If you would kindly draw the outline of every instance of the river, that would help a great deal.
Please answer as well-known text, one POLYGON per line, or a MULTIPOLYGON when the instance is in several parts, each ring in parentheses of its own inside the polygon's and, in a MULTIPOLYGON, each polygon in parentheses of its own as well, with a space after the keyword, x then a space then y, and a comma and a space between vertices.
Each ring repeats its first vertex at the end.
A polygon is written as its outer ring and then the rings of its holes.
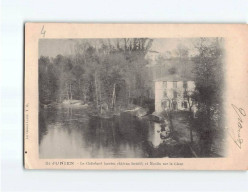
POLYGON ((42 109, 39 113, 39 152, 40 158, 50 159, 63 158, 140 158, 163 157, 193 157, 188 151, 182 151, 181 148, 185 150, 185 146, 170 138, 165 140, 160 134, 161 127, 159 123, 152 122, 146 117, 141 119, 127 114, 122 114, 110 119, 103 119, 96 117, 90 117, 84 109, 78 109, 74 110, 70 109, 42 109))

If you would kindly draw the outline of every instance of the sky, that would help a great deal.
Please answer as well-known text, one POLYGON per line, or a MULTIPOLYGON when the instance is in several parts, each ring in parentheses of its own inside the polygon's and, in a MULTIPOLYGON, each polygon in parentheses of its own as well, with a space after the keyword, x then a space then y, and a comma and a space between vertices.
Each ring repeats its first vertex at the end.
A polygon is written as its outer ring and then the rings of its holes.
MULTIPOLYGON (((39 44, 39 56, 44 56, 55 57, 60 54, 63 55, 69 55, 73 54, 74 46, 79 42, 83 42, 86 40, 82 39, 40 39, 39 44)), ((176 49, 179 44, 189 48, 190 50, 189 54, 194 53, 193 44, 194 39, 188 38, 184 39, 172 38, 167 38, 165 39, 154 39, 154 40, 150 49, 150 50, 154 50, 162 54, 163 54, 168 51, 172 51, 176 49)), ((91 42, 96 44, 98 43, 94 43, 98 40, 93 40, 91 42)))

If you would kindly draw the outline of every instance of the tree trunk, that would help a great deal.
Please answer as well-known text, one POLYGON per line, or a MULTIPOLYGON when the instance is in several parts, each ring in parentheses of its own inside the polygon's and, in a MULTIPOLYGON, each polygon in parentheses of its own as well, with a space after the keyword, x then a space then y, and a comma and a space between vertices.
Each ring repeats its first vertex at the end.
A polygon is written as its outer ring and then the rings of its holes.
POLYGON ((79 83, 78 90, 80 92, 79 94, 80 100, 82 96, 81 97, 82 92, 81 85, 81 79, 79 79, 79 83))
POLYGON ((115 97, 116 99, 115 88, 116 84, 114 83, 113 91, 112 100, 112 108, 116 107, 115 106, 115 97))
POLYGON ((87 96, 86 93, 86 87, 84 87, 83 95, 84 97, 84 103, 86 103, 87 96))
MULTIPOLYGON (((193 143, 193 130, 194 129, 190 128, 190 141, 192 145, 193 143)), ((190 118, 189 116, 190 121, 194 120, 192 114, 190 112, 190 118)))
POLYGON ((102 104, 101 91, 101 84, 99 84, 99 96, 100 108, 100 112, 102 115, 102 104))
POLYGON ((193 104, 190 104, 190 97, 187 97, 187 99, 189 106, 189 110, 191 113, 192 109, 193 104))
POLYGON ((97 80, 96 76, 97 74, 95 70, 95 89, 96 99, 97 109, 98 107, 98 97, 97 84, 97 80))
POLYGON ((128 94, 128 107, 130 103, 130 95, 131 97, 130 91, 130 87, 129 85, 128 94))
POLYGON ((192 144, 193 142, 193 135, 192 131, 193 131, 191 127, 190 129, 190 139, 192 144))
POLYGON ((70 100, 72 100, 72 93, 71 86, 71 82, 70 84, 70 100))
POLYGON ((66 89, 67 95, 67 99, 68 101, 70 97, 69 94, 69 86, 67 82, 66 85, 66 89))

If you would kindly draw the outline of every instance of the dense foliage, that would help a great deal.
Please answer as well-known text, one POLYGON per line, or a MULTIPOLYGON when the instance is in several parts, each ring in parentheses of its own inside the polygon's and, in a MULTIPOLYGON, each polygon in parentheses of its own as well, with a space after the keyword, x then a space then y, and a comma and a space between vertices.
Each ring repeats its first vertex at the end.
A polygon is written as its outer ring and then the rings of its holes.
MULTIPOLYGON (((200 141, 204 147, 202 147, 201 155, 204 156, 211 153, 210 152, 213 148, 213 140, 218 140, 223 140, 224 136, 224 126, 223 128, 224 120, 223 98, 224 84, 223 68, 224 60, 223 62, 224 57, 223 38, 215 38, 209 39, 201 38, 196 44, 196 46, 198 53, 193 59, 195 63, 193 71, 195 76, 196 90, 193 96, 198 108, 198 116, 197 120, 194 120, 195 129, 200 133, 200 141), (218 137, 218 136, 222 138, 220 139, 218 137)), ((217 145, 215 144, 219 148, 223 148, 223 142, 219 141, 217 145)))
POLYGON ((134 39, 130 39, 100 40, 95 44, 91 41, 76 44, 74 50, 74 55, 68 56, 59 55, 54 58, 52 58, 41 56, 39 59, 39 92, 40 104, 49 104, 55 102, 61 102, 65 100, 72 100, 74 99, 81 100, 86 103, 92 102, 99 110, 105 107, 105 109, 114 108, 122 106, 127 106, 134 101, 141 106, 145 101, 149 101, 149 94, 147 94, 147 90, 148 86, 146 76, 145 66, 147 63, 145 56, 152 43, 151 39, 144 38, 134 39))

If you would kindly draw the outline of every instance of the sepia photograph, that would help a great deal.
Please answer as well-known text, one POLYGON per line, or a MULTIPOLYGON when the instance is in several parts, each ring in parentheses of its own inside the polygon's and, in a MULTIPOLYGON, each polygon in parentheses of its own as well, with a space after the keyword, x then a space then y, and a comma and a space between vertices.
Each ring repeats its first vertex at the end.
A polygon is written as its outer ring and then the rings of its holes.
POLYGON ((243 43, 247 42, 247 25, 188 24, 91 24, 55 23, 27 23, 25 27, 25 88, 24 117, 24 143, 25 169, 99 169, 112 170, 116 169, 135 170, 240 170, 247 169, 246 161, 247 145, 245 139, 246 133, 247 109, 245 103, 248 96, 243 84, 247 82, 247 46, 243 43))
POLYGON ((221 37, 165 38, 146 38, 113 38, 91 39, 39 39, 38 48, 38 88, 39 108, 38 115, 39 159, 107 158, 221 158, 226 156, 226 134, 224 130, 225 121, 223 103, 223 93, 225 86, 224 72, 225 68, 225 39, 221 37))
POLYGON ((174 192, 178 193, 191 192, 233 192, 248 191, 248 43, 248 1, 238 0, 191 0, 187 1, 177 0, 137 0, 114 1, 88 0, 48 0, 36 1, 0 0, 0 36, 0 89, 0 129, 1 133, 0 150, 0 191, 7 192, 107 192, 128 192, 135 193, 174 192))

